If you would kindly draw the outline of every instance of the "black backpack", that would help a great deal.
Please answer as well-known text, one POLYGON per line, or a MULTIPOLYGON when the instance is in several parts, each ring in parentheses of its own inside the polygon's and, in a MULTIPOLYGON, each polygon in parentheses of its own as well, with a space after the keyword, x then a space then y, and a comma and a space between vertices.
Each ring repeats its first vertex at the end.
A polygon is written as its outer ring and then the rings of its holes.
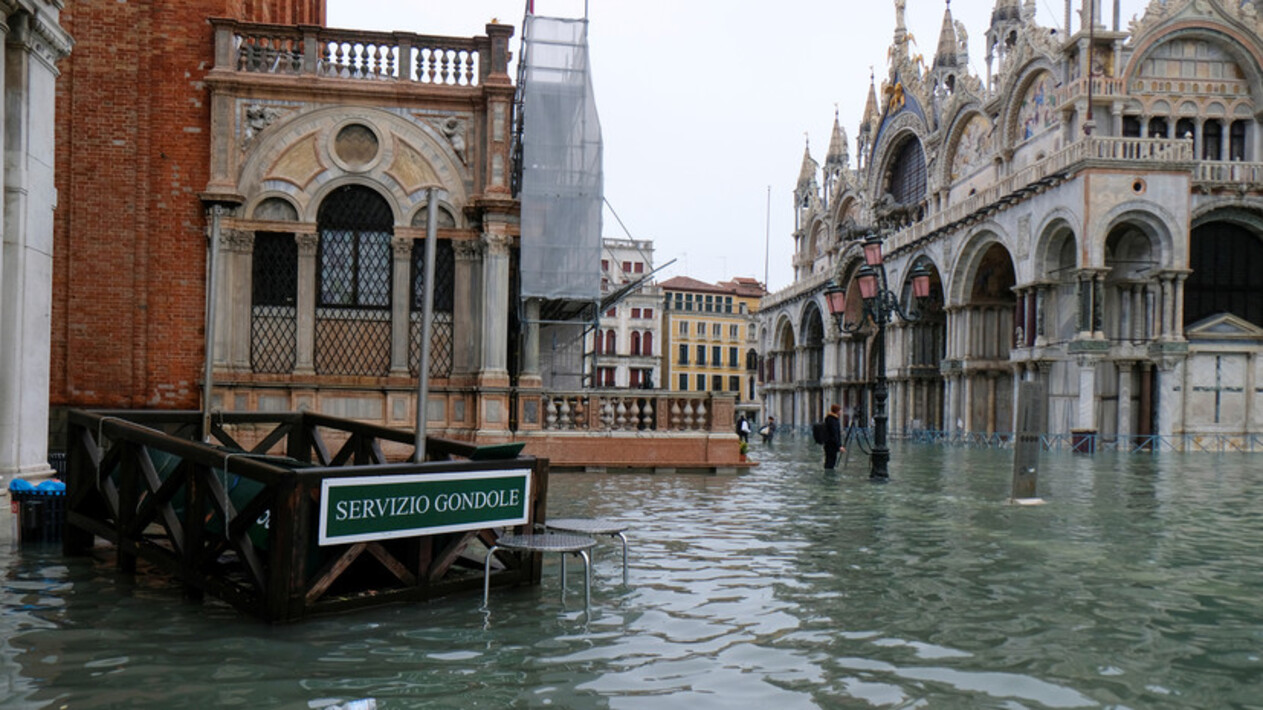
POLYGON ((824 422, 820 421, 812 424, 812 434, 814 442, 821 445, 825 443, 826 431, 824 422))

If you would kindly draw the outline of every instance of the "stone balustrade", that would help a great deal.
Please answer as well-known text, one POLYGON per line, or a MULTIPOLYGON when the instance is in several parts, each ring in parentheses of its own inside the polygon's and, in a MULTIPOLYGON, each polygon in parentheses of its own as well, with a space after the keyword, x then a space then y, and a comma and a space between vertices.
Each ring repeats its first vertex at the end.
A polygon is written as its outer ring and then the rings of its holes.
MULTIPOLYGON (((548 392, 542 396, 543 430, 553 432, 582 431, 593 432, 638 431, 677 432, 712 432, 716 423, 714 417, 715 406, 711 395, 700 393, 694 395, 648 390, 639 391, 611 390, 587 390, 576 392, 548 392)), ((726 424, 721 430, 727 432, 729 428, 726 424)))
MULTIPOLYGON (((891 234, 886 241, 886 253, 893 257, 910 250, 924 239, 972 217, 1000 209, 1024 199, 1024 195, 1038 191, 1041 184, 1049 184, 1093 163, 1125 162, 1130 168, 1143 163, 1153 167, 1194 162, 1193 140, 1187 139, 1143 138, 1100 136, 1089 136, 1081 139, 1044 159, 1004 177, 986 188, 891 234)), ((1200 163, 1196 180, 1207 182, 1257 182, 1263 173, 1263 165, 1250 163, 1200 163)), ((764 298, 760 307, 765 310, 814 292, 821 288, 835 274, 830 270, 814 274, 764 298)))
POLYGON ((1095 100, 1110 97, 1121 97, 1126 94, 1126 81, 1120 78, 1095 76, 1090 78, 1082 76, 1066 83, 1055 91, 1058 106, 1062 106, 1081 98, 1086 98, 1089 93, 1089 80, 1091 83, 1091 93, 1095 100))
MULTIPOLYGON (((386 33, 307 26, 270 25, 214 19, 216 49, 215 68, 222 71, 289 76, 309 76, 356 80, 406 82, 439 86, 474 87, 482 84, 489 74, 507 74, 507 52, 492 52, 492 37, 459 38, 423 35, 401 32, 386 33), (494 54, 496 66, 490 66, 494 54)), ((503 25, 506 42, 511 28, 503 25)))
POLYGON ((999 180, 985 189, 895 233, 887 241, 887 253, 893 256, 911 247, 922 239, 970 217, 991 210, 998 210, 1021 199, 1024 193, 1036 191, 1041 183, 1068 176, 1092 163, 1126 162, 1129 167, 1136 167, 1137 163, 1155 166, 1193 162, 1193 142, 1187 139, 1146 138, 1091 136, 1077 141, 1048 157, 999 180))
POLYGON ((1263 163, 1232 162, 1220 161, 1205 161, 1198 164, 1194 180, 1195 184, 1207 186, 1243 186, 1249 188, 1258 189, 1263 186, 1263 163))

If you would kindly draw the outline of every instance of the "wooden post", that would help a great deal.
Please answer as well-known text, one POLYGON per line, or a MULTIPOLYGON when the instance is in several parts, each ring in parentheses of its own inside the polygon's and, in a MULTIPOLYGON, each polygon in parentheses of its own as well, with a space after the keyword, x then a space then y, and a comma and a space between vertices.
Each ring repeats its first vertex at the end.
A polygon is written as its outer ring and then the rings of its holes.
POLYGON ((1044 429, 1044 416, 1046 405, 1045 389, 1041 382, 1025 381, 1019 384, 1017 423, 1017 435, 1014 447, 1014 459, 1012 489, 1012 500, 1017 501, 1036 500, 1037 468, 1041 434, 1044 429))

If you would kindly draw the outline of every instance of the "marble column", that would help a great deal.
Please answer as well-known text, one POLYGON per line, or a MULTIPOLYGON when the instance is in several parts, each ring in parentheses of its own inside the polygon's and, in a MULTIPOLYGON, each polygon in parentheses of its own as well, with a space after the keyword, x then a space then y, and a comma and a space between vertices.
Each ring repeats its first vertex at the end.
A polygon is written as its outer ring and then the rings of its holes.
POLYGON ((221 286, 220 303, 217 312, 226 315, 226 327, 216 329, 217 340, 227 343, 227 353, 218 353, 217 360, 225 355, 230 369, 237 372, 251 372, 251 312, 253 288, 253 253, 255 232, 236 229, 223 229, 221 233, 222 253, 222 266, 219 282, 221 286))
POLYGON ((1084 430, 1098 431, 1096 416, 1096 359, 1084 357, 1079 359, 1078 365, 1079 369, 1078 377, 1079 383, 1077 417, 1076 428, 1084 430))
POLYGON ((509 265, 511 238, 506 235, 487 233, 482 236, 485 249, 483 265, 481 324, 482 322, 482 345, 481 378, 507 382, 507 349, 509 294, 509 265))
POLYGON ((315 318, 317 283, 317 257, 319 238, 316 232, 297 232, 295 236, 297 247, 296 343, 295 375, 314 375, 315 318))
POLYGON ((1132 384, 1134 363, 1127 361, 1120 361, 1116 363, 1118 376, 1118 412, 1117 433, 1120 439, 1132 436, 1134 432, 1132 423, 1133 419, 1132 408, 1132 384))
POLYGON ((986 372, 987 388, 986 432, 989 436, 995 434, 997 430, 997 373, 993 371, 986 372))
POLYGON ((411 259, 413 247, 413 238, 395 236, 392 240, 391 344, 390 349, 390 375, 397 377, 407 377, 409 373, 409 345, 412 338, 410 318, 412 296, 411 281, 411 259))
POLYGON ((961 375, 961 402, 963 410, 960 417, 963 431, 967 433, 973 431, 975 426, 973 420, 974 383, 975 377, 973 372, 963 372, 961 375))
POLYGON ((70 38, 58 26, 59 3, 38 3, 36 13, 20 12, 0 19, 0 37, 6 34, 0 69, 4 84, 3 125, 4 159, 0 175, 4 188, 2 237, 0 241, 0 490, 7 490, 7 480, 13 476, 35 481, 53 475, 48 460, 48 438, 51 340, 53 216, 58 197, 54 182, 54 130, 56 63, 70 52, 70 38))
POLYGON ((482 260, 483 248, 481 242, 472 240, 453 240, 454 260, 454 319, 453 375, 455 379, 469 378, 476 373, 481 362, 481 313, 479 308, 482 291, 482 260))
MULTIPOLYGON (((522 348, 522 379, 537 382, 540 378, 540 355, 539 351, 540 339, 540 327, 538 322, 540 317, 540 298, 531 298, 525 302, 525 317, 527 322, 523 324, 524 333, 525 335, 522 348)), ((664 383, 656 381, 656 386, 663 387, 664 383)), ((663 353, 664 357, 669 356, 669 353, 663 353)))
POLYGON ((1167 358, 1156 363, 1158 369, 1157 378, 1158 400, 1156 430, 1155 434, 1163 436, 1171 436, 1184 433, 1184 418, 1183 414, 1184 400, 1182 389, 1186 361, 1182 358, 1167 358))
POLYGON ((1173 324, 1172 337, 1178 340, 1184 340, 1184 284, 1190 272, 1178 272, 1173 279, 1173 300, 1174 304, 1173 313, 1173 324))

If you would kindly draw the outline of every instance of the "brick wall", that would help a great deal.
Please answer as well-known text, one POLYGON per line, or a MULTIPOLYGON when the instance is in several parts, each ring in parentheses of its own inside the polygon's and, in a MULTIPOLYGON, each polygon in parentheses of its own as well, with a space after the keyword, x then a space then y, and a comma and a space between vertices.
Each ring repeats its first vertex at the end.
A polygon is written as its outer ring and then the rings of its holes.
POLYGON ((197 407, 203 354, 205 221, 198 193, 207 187, 210 133, 209 96, 202 79, 214 60, 210 16, 267 22, 324 23, 324 0, 84 0, 66 5, 61 21, 76 41, 72 55, 61 64, 57 90, 57 145, 56 180, 59 198, 55 224, 51 404, 55 406, 130 407, 197 407))

